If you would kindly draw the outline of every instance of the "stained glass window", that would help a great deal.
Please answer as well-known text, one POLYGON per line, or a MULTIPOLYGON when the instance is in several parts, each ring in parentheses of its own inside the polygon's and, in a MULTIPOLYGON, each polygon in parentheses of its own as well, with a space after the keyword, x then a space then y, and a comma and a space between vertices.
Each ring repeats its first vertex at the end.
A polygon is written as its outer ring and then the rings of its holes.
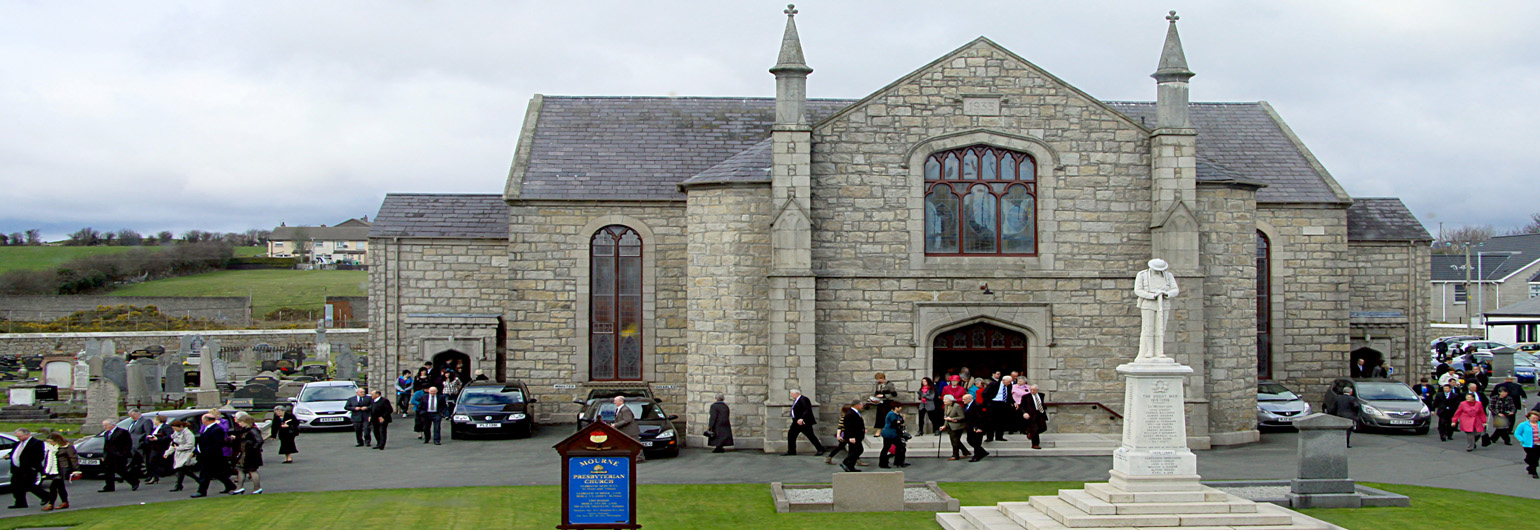
POLYGON ((925 162, 926 191, 925 202, 925 250, 930 255, 1037 255, 1036 164, 1030 155, 987 146, 971 146, 932 154, 925 162))
POLYGON ((595 232, 591 246, 590 380, 638 380, 642 378, 642 354, 641 341, 642 319, 642 239, 634 230, 624 226, 612 225, 595 232))

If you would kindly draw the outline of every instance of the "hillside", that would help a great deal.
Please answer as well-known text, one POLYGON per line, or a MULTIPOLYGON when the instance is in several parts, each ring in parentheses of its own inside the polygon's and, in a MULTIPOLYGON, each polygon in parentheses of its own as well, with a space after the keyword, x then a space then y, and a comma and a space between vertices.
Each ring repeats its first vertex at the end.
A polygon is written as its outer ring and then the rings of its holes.
MULTIPOLYGON (((144 246, 2 246, 0 250, 0 274, 16 270, 27 270, 50 269, 75 259, 98 255, 121 253, 136 249, 154 249, 160 247, 144 246)), ((260 256, 266 252, 266 247, 234 247, 234 257, 249 257, 260 256)))
POLYGON ((196 275, 152 281, 118 288, 107 294, 113 296, 252 296, 254 314, 260 316, 280 307, 318 309, 324 307, 325 296, 364 296, 368 271, 244 270, 218 271, 196 275))

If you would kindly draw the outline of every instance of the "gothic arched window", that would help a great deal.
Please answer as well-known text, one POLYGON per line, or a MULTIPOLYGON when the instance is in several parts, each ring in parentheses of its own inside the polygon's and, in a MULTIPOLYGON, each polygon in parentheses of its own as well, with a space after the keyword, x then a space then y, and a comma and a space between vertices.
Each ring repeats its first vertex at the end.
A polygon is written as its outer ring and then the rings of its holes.
POLYGON ((640 380, 642 376, 642 239, 635 230, 619 225, 611 225, 597 231, 591 240, 590 361, 590 379, 595 381, 614 380, 640 380))
POLYGON ((1271 297, 1269 296, 1271 287, 1270 268, 1270 240, 1259 230, 1256 235, 1256 289, 1257 309, 1256 313, 1257 327, 1257 363, 1259 379, 1272 379, 1272 370, 1271 297))
POLYGON ((925 251, 929 255, 1035 255, 1037 251, 1036 163, 1030 155, 988 146, 971 146, 932 154, 925 162, 925 251))

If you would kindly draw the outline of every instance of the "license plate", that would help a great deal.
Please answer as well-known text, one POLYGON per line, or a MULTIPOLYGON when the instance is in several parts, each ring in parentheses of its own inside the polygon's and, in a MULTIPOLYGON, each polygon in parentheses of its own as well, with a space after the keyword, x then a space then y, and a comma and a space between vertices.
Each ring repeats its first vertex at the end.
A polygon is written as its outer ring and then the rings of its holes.
POLYGON ((476 423, 475 426, 477 428, 497 428, 502 425, 495 423, 476 423))
POLYGON ((1392 425, 1411 425, 1415 422, 1412 420, 1393 420, 1389 420, 1392 425))
POLYGON ((653 442, 649 441, 642 441, 641 444, 645 447, 651 447, 653 446, 653 442))
POLYGON ((1292 422, 1292 418, 1279 418, 1276 422, 1291 424, 1292 422))
POLYGON ((331 423, 340 422, 344 420, 344 418, 338 417, 324 417, 313 420, 318 423, 331 423))
POLYGON ((101 461, 97 459, 80 459, 79 462, 82 465, 101 465, 101 461))

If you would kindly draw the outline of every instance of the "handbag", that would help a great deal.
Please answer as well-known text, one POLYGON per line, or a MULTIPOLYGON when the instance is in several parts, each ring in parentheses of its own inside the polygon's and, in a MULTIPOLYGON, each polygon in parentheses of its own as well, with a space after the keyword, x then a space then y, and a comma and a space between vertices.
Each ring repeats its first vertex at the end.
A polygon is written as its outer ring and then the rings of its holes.
POLYGON ((1493 420, 1493 425, 1494 429, 1506 429, 1510 427, 1509 418, 1504 415, 1497 415, 1493 420))
POLYGON ((708 438, 715 438, 715 434, 713 430, 708 430, 703 433, 703 435, 708 438))

